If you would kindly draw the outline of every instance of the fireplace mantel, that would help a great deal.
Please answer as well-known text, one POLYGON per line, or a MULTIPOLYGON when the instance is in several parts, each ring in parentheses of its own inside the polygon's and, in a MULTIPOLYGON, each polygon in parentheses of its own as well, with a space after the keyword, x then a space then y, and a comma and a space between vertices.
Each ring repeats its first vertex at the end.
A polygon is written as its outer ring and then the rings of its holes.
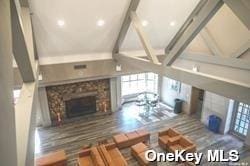
POLYGON ((97 96, 98 94, 98 92, 96 91, 91 91, 93 92, 88 92, 76 93, 68 95, 64 95, 63 97, 63 101, 66 101, 79 98, 89 96, 97 96))

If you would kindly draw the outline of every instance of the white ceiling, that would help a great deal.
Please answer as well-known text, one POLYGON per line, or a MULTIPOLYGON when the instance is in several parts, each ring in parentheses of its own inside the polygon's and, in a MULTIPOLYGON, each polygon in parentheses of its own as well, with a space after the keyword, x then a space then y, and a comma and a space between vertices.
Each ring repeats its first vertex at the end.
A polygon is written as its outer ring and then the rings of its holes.
MULTIPOLYGON (((111 53, 114 44, 119 32, 128 7, 131 0, 90 0, 31 0, 31 8, 33 13, 33 18, 34 28, 39 57, 48 57, 73 55, 90 56, 91 53, 111 53), (96 21, 101 18, 105 20, 105 25, 102 27, 96 27, 96 21), (58 27, 57 22, 59 20, 64 20, 66 24, 62 27, 58 27)), ((153 45, 157 49, 163 49, 175 34, 196 5, 199 0, 190 0, 186 1, 180 0, 142 0, 139 5, 137 10, 139 17, 143 20, 147 20, 149 24, 145 29, 153 45), (173 21, 177 24, 171 28, 170 24, 173 21)), ((136 34, 131 32, 131 27, 124 42, 123 50, 136 50, 141 49, 140 43, 136 34)))
POLYGON ((90 0, 32 0, 31 3, 31 7, 33 14, 34 29, 36 38, 39 56, 59 56, 81 54, 104 52, 110 52, 118 34, 124 17, 129 4, 128 0, 90 0), (96 23, 100 19, 105 19, 105 26, 97 28, 96 23), (57 25, 57 20, 64 20, 65 24, 62 28, 57 25))
MULTIPOLYGON (((148 25, 144 29, 154 49, 164 49, 168 44, 174 36, 190 14, 196 6, 199 0, 141 0, 137 10, 138 17, 142 20, 148 20, 148 25), (175 25, 173 27, 169 24, 174 21, 175 25)), ((138 37, 132 25, 131 25, 121 49, 122 51, 133 50, 141 50, 142 48, 138 37)))
MULTIPOLYGON (((31 8, 33 14, 32 18, 33 20, 36 42, 39 56, 41 61, 44 60, 44 63, 57 63, 84 60, 104 59, 111 58, 111 53, 121 27, 130 2, 130 0, 68 0, 30 0, 31 8), (97 27, 96 22, 100 19, 106 20, 104 27, 97 27), (58 20, 64 20, 65 24, 62 28, 56 24, 58 20)), ((200 0, 141 0, 137 10, 137 14, 142 21, 146 20, 148 24, 144 29, 154 49, 159 53, 165 48, 177 32, 199 1, 200 0), (172 21, 175 25, 171 26, 172 21)), ((250 39, 250 35, 249 31, 226 5, 223 6, 207 25, 207 28, 217 44, 226 56, 234 52, 250 39)), ((143 53, 143 49, 141 45, 138 36, 131 25, 120 50, 124 52, 131 51, 139 53, 143 53)), ((208 54, 212 54, 202 38, 198 35, 187 48, 186 51, 197 52, 202 52, 208 54)))

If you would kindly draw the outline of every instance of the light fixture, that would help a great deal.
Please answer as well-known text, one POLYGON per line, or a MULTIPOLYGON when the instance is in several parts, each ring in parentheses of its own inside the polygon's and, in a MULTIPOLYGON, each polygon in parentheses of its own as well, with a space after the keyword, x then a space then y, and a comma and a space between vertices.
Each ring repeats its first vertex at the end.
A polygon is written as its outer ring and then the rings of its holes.
POLYGON ((105 21, 103 19, 99 19, 96 24, 97 24, 97 26, 101 27, 105 25, 105 21))
POLYGON ((121 65, 119 64, 120 65, 116 65, 116 71, 121 71, 122 69, 121 65))
POLYGON ((176 22, 175 21, 171 21, 170 24, 170 26, 175 26, 176 24, 176 22))
POLYGON ((142 26, 144 26, 144 27, 148 25, 148 21, 147 20, 143 20, 142 22, 142 26))
POLYGON ((199 66, 195 65, 194 64, 192 70, 195 72, 199 72, 199 66))
POLYGON ((59 27, 63 27, 65 25, 65 21, 63 20, 59 20, 58 19, 57 24, 59 27))

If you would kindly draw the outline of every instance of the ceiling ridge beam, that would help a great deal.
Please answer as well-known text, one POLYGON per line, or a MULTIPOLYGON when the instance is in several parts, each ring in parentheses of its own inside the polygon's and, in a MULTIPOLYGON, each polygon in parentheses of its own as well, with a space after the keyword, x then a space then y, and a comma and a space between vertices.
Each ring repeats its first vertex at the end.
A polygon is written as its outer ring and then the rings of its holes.
POLYGON ((235 14, 248 29, 249 31, 250 29, 250 1, 248 0, 249 1, 239 0, 223 0, 228 6, 235 14))
POLYGON ((130 14, 131 11, 136 11, 137 8, 139 4, 140 0, 131 0, 130 4, 125 17, 123 22, 119 33, 114 46, 112 51, 112 55, 114 59, 116 57, 114 56, 118 53, 119 53, 120 46, 121 46, 124 40, 128 30, 131 23, 130 14))
POLYGON ((250 40, 249 40, 238 49, 233 53, 232 53, 230 57, 233 58, 240 58, 240 56, 244 54, 244 53, 250 49, 250 40))
POLYGON ((119 62, 127 63, 141 69, 142 69, 146 71, 150 71, 172 79, 177 80, 195 87, 221 95, 235 100, 250 104, 250 89, 249 85, 231 80, 226 79, 219 77, 201 73, 186 70, 175 67, 165 66, 154 64, 148 60, 142 60, 139 58, 129 56, 120 54, 116 55, 118 63, 119 62))
POLYGON ((205 42, 208 47, 212 52, 215 56, 223 56, 223 52, 222 51, 213 37, 209 31, 205 26, 200 33, 201 35, 201 36, 205 42))
POLYGON ((223 4, 223 0, 208 0, 206 1, 200 1, 204 3, 199 3, 192 13, 188 19, 188 20, 184 23, 188 25, 183 29, 184 30, 177 32, 180 33, 177 39, 172 39, 175 40, 174 45, 169 48, 168 46, 165 51, 167 55, 163 62, 163 65, 171 65, 185 49, 190 43, 205 26, 208 22, 220 8, 223 4))
POLYGON ((156 64, 159 64, 158 58, 156 57, 153 47, 151 45, 148 37, 143 29, 141 22, 137 14, 135 14, 137 13, 132 11, 130 14, 130 17, 132 21, 132 24, 138 35, 145 52, 146 52, 146 54, 150 61, 156 64))
POLYGON ((20 5, 18 1, 11 0, 10 2, 11 8, 11 17, 12 37, 12 44, 14 57, 15 59, 21 75, 24 82, 34 82, 35 80, 34 70, 32 64, 29 53, 25 37, 24 29, 23 28, 21 14, 19 10, 20 5))
POLYGON ((193 61, 197 61, 199 62, 212 64, 225 66, 230 67, 246 70, 250 70, 250 61, 242 60, 244 59, 239 59, 224 57, 213 56, 203 55, 196 54, 190 53, 185 53, 180 56, 181 59, 191 60, 193 61))

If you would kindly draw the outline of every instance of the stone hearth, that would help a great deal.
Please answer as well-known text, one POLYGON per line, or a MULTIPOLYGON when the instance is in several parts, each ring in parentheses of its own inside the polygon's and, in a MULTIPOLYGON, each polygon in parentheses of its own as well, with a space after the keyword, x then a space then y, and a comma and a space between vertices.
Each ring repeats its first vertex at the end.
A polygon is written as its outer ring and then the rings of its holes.
POLYGON ((53 124, 61 123, 68 119, 66 113, 66 101, 67 101, 88 96, 95 96, 96 102, 96 112, 108 112, 111 110, 110 91, 110 83, 109 79, 104 79, 100 80, 88 81, 84 82, 68 84, 53 86, 46 87, 46 89, 48 100, 49 110, 52 123, 53 124))

